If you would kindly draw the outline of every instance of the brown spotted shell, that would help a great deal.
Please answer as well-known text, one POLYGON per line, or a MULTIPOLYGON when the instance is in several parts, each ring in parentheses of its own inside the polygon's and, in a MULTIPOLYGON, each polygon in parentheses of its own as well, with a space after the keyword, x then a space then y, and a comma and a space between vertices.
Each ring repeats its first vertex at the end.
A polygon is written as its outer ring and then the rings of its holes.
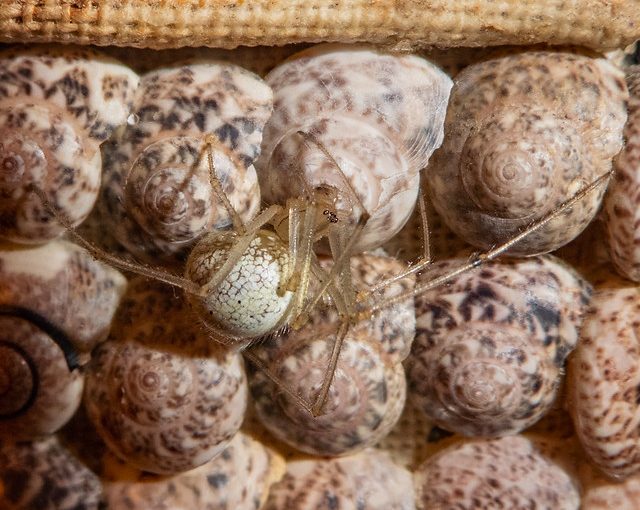
POLYGON ((182 295, 159 283, 142 279, 134 279, 123 301, 108 341, 100 345, 95 352, 87 374, 84 402, 87 413, 100 435, 112 451, 135 467, 150 472, 168 474, 189 470, 206 463, 221 452, 240 427, 246 407, 247 389, 242 358, 237 354, 223 350, 213 342, 192 315, 182 295))
POLYGON ((171 477, 163 477, 137 471, 124 463, 109 455, 105 456, 103 473, 104 485, 104 502, 107 510, 255 510, 263 506, 272 484, 281 478, 284 470, 284 462, 276 453, 244 433, 238 433, 219 456, 197 469, 171 477))
POLYGON ((442 128, 451 81, 439 68, 424 59, 409 55, 393 55, 365 46, 322 45, 296 55, 270 72, 265 81, 274 89, 274 114, 266 125, 261 156, 256 165, 263 195, 269 202, 284 203, 286 198, 305 195, 308 189, 333 189, 335 203, 327 204, 344 212, 349 222, 354 222, 363 215, 359 200, 370 217, 355 250, 364 250, 379 246, 396 234, 409 217, 416 200, 419 182, 419 172, 442 141, 442 128), (299 136, 298 131, 308 133, 324 146, 330 157, 317 145, 299 136))
MULTIPOLYGON (((508 240, 533 221, 542 218, 596 179, 611 169, 612 159, 622 147, 622 131, 626 118, 625 100, 628 96, 622 72, 606 60, 567 52, 531 51, 491 59, 467 67, 456 77, 445 124, 445 143, 435 155, 426 174, 435 207, 449 227, 469 243, 485 249, 508 240)), ((605 186, 601 186, 567 211, 508 250, 511 255, 530 255, 549 252, 565 244, 578 235, 595 216, 604 194, 605 186)))
MULTIPOLYGON (((333 382, 322 414, 315 418, 297 402, 275 386, 263 371, 254 369, 250 377, 250 387, 259 419, 274 436, 299 450, 318 455, 340 455, 355 452, 375 443, 388 433, 400 416, 404 405, 406 386, 404 371, 401 362, 408 356, 415 329, 413 305, 410 299, 350 328, 340 354, 333 382)), ((291 331, 255 346, 252 351, 262 362, 286 387, 309 403, 313 403, 323 380, 335 339, 338 322, 334 310, 320 307, 312 313, 309 323, 297 331, 291 331)), ((351 265, 354 287, 358 290, 370 288, 373 284, 396 275, 403 270, 404 265, 394 258, 365 254, 352 257, 351 265)), ((413 288, 413 277, 406 277, 385 289, 380 298, 394 296, 413 288)))
POLYGON ((80 403, 84 378, 79 368, 87 359, 92 348, 106 337, 126 282, 120 273, 97 262, 79 247, 64 241, 55 241, 39 247, 19 249, 5 246, 0 249, 0 436, 14 439, 30 439, 55 432, 72 416, 80 403))
POLYGON ((306 510, 322 510, 334 508, 342 510, 415 510, 412 476, 408 470, 393 463, 387 453, 370 449, 353 455, 340 458, 310 459, 295 459, 287 462, 287 469, 283 479, 272 487, 265 510, 283 510, 287 509, 306 510))
POLYGON ((568 404, 577 434, 588 457, 605 473, 611 477, 623 479, 640 471, 640 368, 640 347, 638 340, 640 321, 640 291, 634 286, 621 287, 604 285, 594 295, 591 309, 583 324, 578 346, 570 358, 567 380, 569 389, 568 404))
POLYGON ((628 107, 628 118, 624 132, 626 143, 624 148, 617 158, 615 164, 615 174, 604 202, 606 233, 611 259, 617 271, 622 275, 634 281, 640 281, 640 209, 638 205, 640 198, 640 65, 628 67, 626 77, 630 95, 628 107))
POLYGON ((15 443, 0 443, 0 507, 4 510, 24 510, 28 509, 49 510, 98 510, 102 489, 99 478, 73 456, 54 436, 39 441, 15 443))
POLYGON ((211 176, 205 139, 210 134, 215 142, 212 151, 215 172, 225 194, 242 219, 248 222, 260 208, 260 192, 253 162, 259 154, 263 127, 272 112, 272 93, 268 86, 257 76, 235 65, 214 62, 193 64, 151 71, 143 76, 136 97, 131 123, 118 131, 103 151, 105 159, 104 184, 100 205, 101 211, 106 223, 120 243, 136 256, 152 261, 176 262, 184 259, 196 238, 213 229, 224 229, 231 226, 231 219, 222 201, 211 186, 211 176))
POLYGON ((519 435, 490 440, 475 440, 457 443, 443 450, 423 463, 414 473, 417 510, 452 509, 468 510, 482 508, 526 509, 533 508, 542 508, 558 510, 577 510, 580 505, 578 489, 569 475, 539 451, 534 442, 519 435))
POLYGON ((98 196, 101 174, 100 144, 108 138, 116 126, 126 121, 139 78, 132 70, 91 50, 68 47, 42 47, 26 50, 17 47, 0 53, 0 203, 0 238, 23 243, 36 243, 49 240, 63 233, 65 228, 57 223, 38 197, 27 188, 33 184, 43 191, 52 205, 76 225, 88 216, 98 196))
MULTIPOLYGON (((465 273, 451 280, 447 285, 426 292, 416 297, 416 339, 407 362, 409 396, 420 409, 439 426, 445 429, 469 436, 499 436, 516 433, 533 424, 551 407, 555 399, 566 357, 576 345, 580 323, 588 302, 591 289, 587 282, 557 259, 545 256, 535 258, 489 263, 479 269, 465 273)), ((452 259, 435 263, 421 278, 423 282, 466 264, 466 259, 452 259)))

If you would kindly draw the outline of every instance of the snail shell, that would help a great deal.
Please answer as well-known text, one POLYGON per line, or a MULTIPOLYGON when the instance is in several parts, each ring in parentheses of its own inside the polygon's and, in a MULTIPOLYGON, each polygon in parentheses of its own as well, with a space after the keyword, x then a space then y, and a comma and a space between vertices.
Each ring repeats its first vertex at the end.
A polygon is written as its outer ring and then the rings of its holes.
POLYGON ((168 262, 183 259, 196 238, 209 230, 229 228, 232 222, 227 211, 211 186, 210 171, 204 137, 212 134, 219 142, 212 149, 216 174, 230 202, 243 220, 249 221, 260 208, 260 193, 256 173, 252 163, 259 153, 263 126, 271 114, 272 94, 268 86, 257 76, 233 64, 217 63, 200 63, 153 71, 143 76, 136 97, 133 114, 136 120, 116 134, 104 150, 105 162, 105 183, 100 205, 104 218, 119 242, 135 255, 157 263, 159 259, 168 262))
POLYGON ((567 379, 569 394, 567 402, 572 415, 577 434, 588 457, 607 475, 614 478, 622 479, 640 471, 640 408, 638 404, 640 397, 640 347, 638 343, 640 292, 636 287, 620 287, 614 280, 611 285, 604 284, 594 295, 591 309, 584 322, 577 348, 570 358, 567 379))
MULTIPOLYGON (((537 421, 553 405, 566 357, 577 342, 580 323, 590 296, 590 285, 556 258, 546 256, 527 259, 488 263, 482 269, 459 275, 446 286, 429 291, 416 298, 416 338, 407 365, 409 395, 421 410, 440 427, 465 435, 480 436, 498 436, 516 433, 537 421)), ((464 258, 434 263, 428 274, 429 278, 463 265, 464 258)))
POLYGON ((624 133, 626 140, 626 145, 617 158, 615 164, 616 172, 604 202, 604 207, 606 231, 611 259, 617 271, 622 275, 634 281, 640 281, 640 229, 638 201, 640 200, 640 65, 628 67, 626 79, 630 94, 628 109, 628 118, 624 133))
POLYGON ((542 455, 534 443, 528 439, 520 436, 511 436, 498 439, 465 441, 449 447, 430 458, 414 472, 417 509, 422 510, 438 508, 455 508, 461 510, 483 508, 523 509, 528 508, 551 508, 559 510, 578 510, 580 503, 579 493, 570 476, 553 462, 542 455))
POLYGON ((298 510, 323 510, 329 508, 338 508, 342 510, 415 510, 412 476, 409 471, 393 463, 387 454, 376 450, 370 449, 350 456, 339 458, 294 460, 287 462, 287 469, 283 479, 272 487, 265 510, 282 510, 294 508, 298 510))
POLYGON ((63 47, 39 47, 31 50, 11 49, 0 53, 0 72, 2 79, 0 90, 0 238, 23 243, 35 243, 50 240, 64 232, 64 227, 55 222, 38 197, 26 191, 29 185, 37 185, 57 210, 62 211, 74 225, 79 224, 90 212, 98 196, 101 174, 100 144, 106 140, 117 125, 124 123, 129 113, 134 91, 138 84, 138 76, 128 68, 91 50, 63 47))
POLYGON ((99 478, 76 459, 65 447, 61 445, 56 437, 50 437, 39 441, 18 443, 0 443, 0 508, 7 510, 37 509, 42 510, 97 510, 102 492, 99 478))
POLYGON ((246 379, 241 356, 223 350, 209 339, 207 334, 191 316, 184 300, 160 283, 141 279, 131 281, 108 340, 96 349, 87 376, 84 402, 87 413, 100 435, 112 451, 136 468, 155 473, 171 474, 192 469, 205 463, 220 453, 241 425, 246 407, 247 392, 246 379))
MULTIPOLYGON (((413 304, 410 299, 350 328, 344 341, 331 387, 322 415, 314 418, 272 383, 262 371, 256 371, 250 375, 250 387, 259 419, 274 436, 297 449, 316 455, 340 455, 355 452, 375 443, 387 434, 398 419, 404 406, 406 386, 404 371, 401 363, 408 355, 415 330, 413 304)), ((297 331, 291 331, 252 348, 254 353, 285 386, 308 402, 313 402, 322 383, 336 336, 337 318, 333 309, 319 308, 311 314, 309 323, 297 331)), ((351 264, 353 282, 356 290, 368 288, 377 282, 398 274, 405 266, 393 258, 364 254, 352 257, 351 264)), ((407 277, 384 289, 381 298, 394 296, 413 288, 413 277, 407 277)))
POLYGON ((274 112, 265 129, 261 156, 256 164, 262 192, 267 202, 284 203, 287 197, 305 195, 305 183, 312 188, 334 188, 337 192, 337 208, 346 212, 353 223, 364 213, 345 188, 345 177, 370 216, 355 250, 364 250, 379 246, 396 234, 409 217, 418 194, 419 172, 442 141, 444 116, 452 81, 432 63, 415 56, 385 54, 372 48, 335 45, 323 45, 298 54, 276 68, 265 79, 274 91, 274 112), (314 144, 310 144, 296 133, 300 130, 312 134, 336 161, 340 169, 314 144))
POLYGON ((70 418, 80 403, 84 379, 78 368, 95 345, 106 338, 126 281, 120 273, 95 261, 82 249, 66 241, 55 241, 39 247, 20 249, 5 247, 0 251, 0 437, 4 436, 13 439, 30 439, 55 432, 70 418))
MULTIPOLYGON (((532 222, 545 216, 597 178, 611 169, 612 159, 622 147, 622 131, 626 116, 625 101, 628 95, 622 72, 605 59, 562 52, 538 51, 518 53, 468 66, 456 77, 445 124, 445 142, 434 158, 426 174, 435 208, 452 230, 468 242, 485 249, 509 239, 532 222)), ((587 226, 598 210, 605 190, 601 187, 508 251, 513 255, 531 255, 552 251, 573 239, 587 226)))
POLYGON ((236 434, 221 455, 197 469, 168 478, 136 471, 122 462, 111 456, 106 457, 104 463, 104 499, 107 509, 120 510, 254 510, 262 507, 267 498, 271 485, 282 477, 284 470, 284 462, 277 454, 249 436, 241 432, 236 434))

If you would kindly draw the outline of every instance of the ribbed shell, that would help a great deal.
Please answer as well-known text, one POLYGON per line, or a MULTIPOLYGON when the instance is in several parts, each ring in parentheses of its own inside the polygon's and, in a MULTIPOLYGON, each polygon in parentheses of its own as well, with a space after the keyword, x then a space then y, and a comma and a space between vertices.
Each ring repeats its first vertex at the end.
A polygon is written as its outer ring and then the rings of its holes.
POLYGON ((45 46, 30 49, 13 48, 0 53, 0 170, 0 237, 24 243, 43 242, 64 233, 64 228, 54 221, 37 196, 27 194, 27 186, 33 184, 42 189, 54 207, 65 214, 72 223, 78 224, 88 215, 98 196, 101 172, 99 145, 107 139, 115 128, 126 121, 139 79, 132 70, 90 49, 45 46))
MULTIPOLYGON (((466 435, 498 436, 516 433, 537 421, 551 406, 555 398, 566 357, 576 345, 580 324, 588 303, 591 289, 588 283, 557 259, 546 256, 502 262, 494 262, 456 277, 445 286, 434 289, 416 297, 416 339, 407 362, 407 373, 410 397, 424 413, 440 427, 466 435)), ((435 263, 423 277, 425 281, 465 264, 465 258, 435 263)))
MULTIPOLYGON (((408 354, 414 334, 413 304, 409 300, 388 309, 353 327, 348 333, 342 348, 332 386, 322 415, 315 418, 284 394, 259 370, 253 370, 250 379, 250 386, 259 418, 274 436, 298 449, 317 455, 340 455, 355 452, 375 443, 389 432, 401 414, 405 397, 405 374, 401 363, 408 354)), ((310 403, 315 399, 328 363, 338 324, 335 312, 321 308, 312 313, 310 322, 302 328, 265 341, 253 348, 253 352, 293 391, 310 403)), ((398 274, 405 266, 393 258, 363 254, 350 259, 355 290, 368 288, 374 283, 398 274)), ((413 277, 407 277, 390 286, 381 294, 380 298, 394 296, 413 287, 413 277)))
POLYGON ((467 441, 450 446, 429 459, 414 472, 417 510, 450 509, 468 510, 482 508, 501 508, 517 510, 535 508, 545 508, 557 510, 578 510, 580 503, 579 493, 570 476, 554 463, 540 453, 534 443, 522 436, 512 436, 499 439, 467 441))
POLYGON ((274 114, 266 125, 261 156, 256 165, 264 199, 283 204, 287 197, 305 194, 304 181, 311 187, 334 187, 337 191, 337 208, 345 213, 348 221, 353 222, 363 214, 344 179, 358 196, 371 217, 357 245, 357 249, 364 250, 379 246, 394 235, 408 219, 417 198, 419 172, 442 141, 444 116, 452 81, 433 64, 416 56, 387 54, 366 46, 322 45, 296 55, 270 72, 265 81, 274 89, 274 114), (299 130, 313 134, 335 160, 344 174, 315 146, 295 133, 299 130))
POLYGON ((162 284, 137 278, 131 282, 116 319, 109 339, 96 350, 88 371, 84 402, 88 415, 103 439, 114 452, 132 465, 149 472, 171 474, 192 469, 205 463, 221 452, 240 427, 246 406, 247 387, 242 358, 237 354, 226 352, 208 338, 207 333, 191 315, 183 298, 162 284))
MULTIPOLYGON (((566 52, 535 51, 519 53, 489 60, 469 66, 456 76, 445 123, 445 142, 433 159, 426 174, 436 208, 450 228, 470 243, 485 249, 507 240, 536 219, 546 215, 587 185, 611 169, 612 159, 623 146, 622 130, 626 117, 625 101, 628 95, 622 72, 605 59, 566 52)), ((530 255, 552 251, 576 237, 595 216, 606 188, 602 186, 563 214, 510 249, 510 255, 530 255)))
POLYGON ((412 476, 409 471, 393 463, 387 454, 376 450, 366 450, 351 456, 329 459, 308 459, 292 460, 287 463, 287 470, 282 480, 273 486, 265 510, 324 510, 333 508, 343 510, 415 510, 412 476))
POLYGON ((217 142, 212 149, 216 174, 231 203, 243 220, 249 221, 260 207, 260 192, 253 163, 259 153, 263 127, 272 112, 272 93, 268 86, 257 76, 233 64, 226 63, 202 62, 155 70, 144 75, 136 97, 131 123, 118 131, 103 151, 105 159, 104 184, 100 205, 105 220, 120 243, 137 256, 154 261, 176 262, 184 258, 196 238, 209 230, 227 228, 231 225, 230 217, 210 185, 210 171, 204 143, 206 135, 212 135, 217 142))
POLYGON ((0 507, 4 510, 25 510, 29 509, 46 510, 97 510, 102 490, 99 478, 76 459, 65 447, 61 445, 55 436, 43 440, 26 443, 0 443, 0 507))

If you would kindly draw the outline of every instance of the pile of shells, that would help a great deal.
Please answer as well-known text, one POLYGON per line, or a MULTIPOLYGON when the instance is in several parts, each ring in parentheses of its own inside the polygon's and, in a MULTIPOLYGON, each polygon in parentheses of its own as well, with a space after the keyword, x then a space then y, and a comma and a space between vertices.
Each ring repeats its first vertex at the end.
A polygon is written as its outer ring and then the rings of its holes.
POLYGON ((614 498, 631 509, 640 483, 640 348, 636 340, 640 319, 640 256, 637 211, 640 164, 640 68, 577 49, 514 49, 485 52, 446 73, 423 56, 391 54, 368 46, 322 45, 288 55, 287 61, 257 67, 266 77, 199 51, 181 61, 123 63, 94 50, 56 47, 7 48, 0 57, 0 509, 350 509, 511 508, 598 509, 614 498))

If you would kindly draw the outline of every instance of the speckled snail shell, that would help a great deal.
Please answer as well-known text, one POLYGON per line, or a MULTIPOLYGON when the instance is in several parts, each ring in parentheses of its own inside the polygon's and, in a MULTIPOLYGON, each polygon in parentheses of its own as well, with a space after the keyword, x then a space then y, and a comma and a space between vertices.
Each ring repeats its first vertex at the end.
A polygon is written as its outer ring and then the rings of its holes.
POLYGON ((462 510, 485 508, 523 509, 528 508, 551 508, 559 510, 577 510, 581 504, 578 489, 570 476, 551 460, 542 455, 534 443, 528 439, 520 436, 510 436, 492 440, 476 440, 457 443, 443 450, 427 460, 414 473, 414 483, 416 494, 416 506, 418 510, 445 509, 454 508, 462 510))
MULTIPOLYGON (((579 326, 588 303, 591 289, 588 283, 558 259, 550 256, 489 263, 478 270, 465 273, 450 281, 447 286, 434 289, 416 297, 416 338, 406 365, 410 398, 427 416, 444 429, 470 436, 498 436, 516 433, 537 421, 553 405, 566 358, 577 342, 579 326)), ((464 264, 464 258, 435 263, 427 274, 430 278, 464 264)))
POLYGON ((24 510, 28 509, 49 510, 97 510, 101 499, 102 489, 99 478, 73 456, 59 441, 57 437, 53 436, 45 439, 31 442, 8 443, 0 443, 0 507, 4 510, 24 510))
POLYGON ((69 420, 80 403, 84 378, 78 369, 86 361, 92 348, 106 338, 120 298, 127 282, 120 273, 94 260, 82 249, 66 241, 53 241, 39 247, 20 249, 5 246, 0 249, 0 436, 12 439, 28 439, 53 433, 69 420))
POLYGON ((625 277, 635 281, 640 281, 640 231, 638 219, 640 214, 638 204, 640 197, 640 65, 627 67, 626 79, 630 94, 628 106, 628 118, 624 132, 626 143, 624 148, 615 160, 615 174, 604 201, 603 206, 607 237, 611 259, 617 271, 625 277))
POLYGON ((160 69, 143 75, 135 100, 132 123, 118 131, 104 149, 105 164, 104 185, 100 203, 101 213, 117 240, 132 253, 147 260, 169 262, 184 259, 194 241, 206 231, 231 227, 231 219, 211 185, 209 165, 204 137, 212 134, 217 142, 212 149, 215 172, 229 201, 244 221, 250 220, 260 208, 260 193, 256 173, 252 163, 259 154, 263 127, 272 112, 272 91, 259 77, 233 64, 211 62, 186 64, 178 67, 160 69))
MULTIPOLYGON (((273 384, 262 371, 257 370, 250 374, 250 387, 258 417, 262 423, 275 437, 304 452, 319 455, 341 455, 355 452, 373 444, 388 433, 400 416, 405 401, 406 383, 402 362, 408 354, 414 335, 415 320, 412 301, 410 299, 385 310, 368 321, 354 325, 346 335, 326 404, 320 416, 314 417, 273 384)), ((312 313, 309 323, 297 331, 291 331, 251 348, 253 353, 290 389, 308 402, 313 402, 322 383, 336 335, 337 321, 335 312, 331 309, 319 308, 312 313)), ((371 287, 374 283, 398 274, 405 265, 392 258, 363 254, 351 258, 352 275, 355 289, 360 290, 371 287)), ((405 277, 381 292, 381 298, 394 296, 413 288, 413 277, 405 277)))
POLYGON ((84 406, 97 431, 111 450, 133 466, 152 473, 171 474, 192 469, 207 462, 220 453, 242 424, 247 401, 247 387, 242 358, 237 354, 227 352, 209 339, 207 333, 192 316, 183 297, 160 283, 139 278, 131 281, 113 325, 109 340, 96 349, 87 372, 84 406))
POLYGON ((640 405, 640 348, 637 337, 640 324, 640 291, 634 286, 603 285, 594 295, 591 309, 584 322, 580 335, 580 341, 569 361, 567 383, 569 392, 567 402, 572 415, 576 432, 587 455, 609 477, 622 479, 640 471, 640 405))
POLYGON ((117 125, 124 123, 129 113, 134 91, 138 84, 138 76, 130 69, 89 49, 43 46, 28 50, 13 48, 0 53, 0 72, 2 79, 0 86, 0 238, 22 243, 36 243, 52 239, 64 232, 64 227, 55 222, 38 197, 27 190, 28 185, 37 185, 56 209, 63 212, 72 223, 77 225, 89 214, 98 196, 101 174, 100 144, 106 140, 117 125))
MULTIPOLYGON (((484 249, 508 240, 533 221, 542 218, 596 179, 611 169, 612 159, 622 147, 622 131, 626 116, 625 101, 628 95, 622 72, 606 60, 565 52, 535 51, 518 53, 488 60, 465 68, 455 79, 445 123, 445 141, 430 163, 427 176, 435 208, 452 230, 468 242, 484 249)), ((554 250, 576 237, 595 216, 605 192, 602 186, 568 210, 510 249, 509 255, 534 255, 554 250)))
POLYGON ((104 461, 103 478, 104 482, 104 500, 107 510, 252 510, 263 507, 271 485, 282 477, 284 470, 284 461, 273 451, 244 433, 237 433, 221 455, 197 469, 168 478, 136 471, 129 466, 111 456, 107 455, 104 461))
POLYGON ((306 510, 323 510, 329 508, 345 510, 415 510, 412 475, 408 470, 395 464, 385 452, 371 449, 347 457, 322 459, 293 459, 287 463, 287 469, 283 479, 272 487, 265 510, 283 510, 287 509, 306 510))
POLYGON ((265 129, 261 156, 256 164, 262 192, 267 202, 284 203, 287 197, 305 195, 305 181, 310 188, 336 188, 335 207, 346 212, 351 221, 355 221, 364 213, 346 188, 345 177, 371 217, 356 246, 356 250, 364 250, 379 246, 396 234, 409 217, 417 196, 420 170, 425 167, 432 153, 442 142, 444 117, 452 81, 433 64, 416 56, 387 54, 366 46, 321 45, 293 56, 268 74, 265 81, 274 89, 274 112, 265 129), (296 133, 300 130, 310 134, 323 145, 344 173, 344 177, 321 149, 296 133))

